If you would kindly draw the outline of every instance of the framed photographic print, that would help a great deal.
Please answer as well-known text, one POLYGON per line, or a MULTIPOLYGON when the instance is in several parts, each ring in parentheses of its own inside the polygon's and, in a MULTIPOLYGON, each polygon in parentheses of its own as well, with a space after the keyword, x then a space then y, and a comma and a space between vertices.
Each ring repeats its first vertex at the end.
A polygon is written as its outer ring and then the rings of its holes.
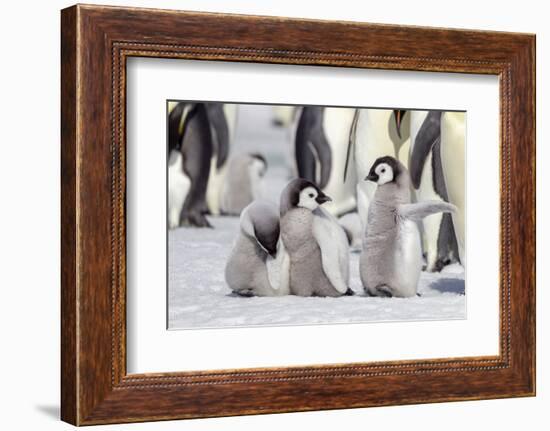
POLYGON ((62 420, 81 425, 527 396, 535 395, 535 39, 534 35, 79 5, 62 10, 61 46, 62 52, 62 420))

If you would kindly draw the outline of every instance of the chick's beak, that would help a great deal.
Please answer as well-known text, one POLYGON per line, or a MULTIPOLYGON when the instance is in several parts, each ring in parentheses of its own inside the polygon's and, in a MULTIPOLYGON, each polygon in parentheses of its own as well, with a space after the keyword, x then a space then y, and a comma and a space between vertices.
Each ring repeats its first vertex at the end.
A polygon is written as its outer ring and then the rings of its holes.
POLYGON ((324 194, 319 194, 316 199, 316 202, 321 205, 321 204, 332 201, 332 199, 328 196, 324 194))
POLYGON ((366 181, 370 181, 377 182, 379 178, 377 174, 375 173, 370 173, 370 174, 366 176, 364 180, 366 181))

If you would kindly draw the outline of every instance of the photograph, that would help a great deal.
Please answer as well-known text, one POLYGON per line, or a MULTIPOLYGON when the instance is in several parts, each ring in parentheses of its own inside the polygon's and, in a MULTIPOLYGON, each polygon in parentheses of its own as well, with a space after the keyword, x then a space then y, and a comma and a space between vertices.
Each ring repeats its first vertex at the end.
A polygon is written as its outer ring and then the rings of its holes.
POLYGON ((466 319, 466 274, 465 183, 466 111, 430 110, 425 108, 310 106, 179 100, 166 101, 167 174, 166 187, 167 203, 167 326, 169 330, 263 326, 306 325, 466 319))

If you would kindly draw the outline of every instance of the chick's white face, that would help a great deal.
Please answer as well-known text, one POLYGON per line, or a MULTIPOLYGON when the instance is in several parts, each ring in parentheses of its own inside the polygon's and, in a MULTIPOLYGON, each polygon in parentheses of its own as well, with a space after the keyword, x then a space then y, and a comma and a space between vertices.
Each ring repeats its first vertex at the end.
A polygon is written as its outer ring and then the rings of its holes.
POLYGON ((300 192, 299 196, 299 200, 297 206, 299 207, 306 208, 312 211, 316 209, 320 205, 316 200, 318 193, 313 187, 306 187, 300 192))
POLYGON ((249 167, 249 171, 251 175, 251 178, 258 179, 264 176, 266 171, 266 167, 265 163, 258 159, 254 158, 250 164, 249 167))
POLYGON ((267 170, 267 166, 266 165, 263 161, 259 159, 255 159, 255 160, 253 163, 253 164, 259 175, 259 176, 263 177, 265 174, 267 170))
POLYGON ((389 165, 385 163, 381 163, 375 168, 375 172, 378 176, 378 179, 377 183, 378 185, 382 185, 392 181, 394 179, 394 175, 393 170, 389 165))

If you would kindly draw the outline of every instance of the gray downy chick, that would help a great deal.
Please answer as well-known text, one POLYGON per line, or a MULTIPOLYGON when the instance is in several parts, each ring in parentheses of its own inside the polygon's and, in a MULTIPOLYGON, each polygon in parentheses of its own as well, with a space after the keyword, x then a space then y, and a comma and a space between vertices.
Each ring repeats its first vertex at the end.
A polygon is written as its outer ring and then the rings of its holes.
POLYGON ((238 236, 225 267, 225 279, 232 291, 242 296, 279 296, 288 294, 287 282, 284 276, 284 269, 281 268, 281 281, 279 286, 273 286, 270 281, 267 264, 267 260, 277 255, 281 256, 277 264, 281 266, 284 262, 284 251, 279 243, 279 215, 275 204, 265 201, 254 201, 243 210, 240 219, 240 228, 238 236))
POLYGON ((289 182, 282 193, 280 208, 281 238, 289 258, 289 288, 291 294, 302 296, 322 296, 337 297, 343 295, 352 295, 353 291, 349 287, 349 250, 348 241, 345 233, 334 217, 319 206, 331 200, 315 184, 303 179, 296 179, 289 182))
POLYGON ((222 195, 221 210, 223 214, 230 215, 240 215, 244 208, 253 201, 262 198, 262 180, 267 170, 267 161, 261 154, 241 154, 233 156, 229 161, 222 195))
POLYGON ((425 201, 411 204, 409 172, 403 164, 393 157, 385 156, 377 159, 372 166, 365 180, 377 182, 377 188, 369 208, 362 253, 360 259, 360 274, 363 287, 368 295, 387 297, 411 297, 416 295, 422 264, 422 252, 420 234, 417 223, 425 217, 438 212, 452 212, 457 209, 451 204, 441 201, 425 201))

